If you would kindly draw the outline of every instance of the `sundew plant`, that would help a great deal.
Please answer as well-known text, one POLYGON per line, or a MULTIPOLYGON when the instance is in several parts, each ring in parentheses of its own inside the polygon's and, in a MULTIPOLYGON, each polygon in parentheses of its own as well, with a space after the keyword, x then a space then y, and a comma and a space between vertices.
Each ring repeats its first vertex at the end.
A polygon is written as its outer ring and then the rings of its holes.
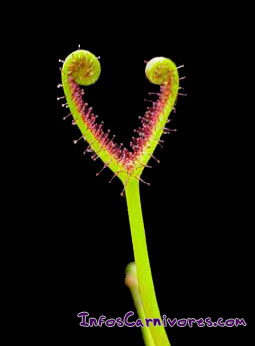
POLYGON ((160 136, 174 131, 167 127, 169 115, 174 108, 179 91, 179 81, 178 68, 170 59, 163 57, 156 57, 147 62, 145 72, 147 78, 150 82, 159 86, 158 92, 149 94, 153 94, 157 97, 146 110, 144 116, 140 117, 140 127, 135 130, 135 134, 130 141, 130 150, 115 141, 115 136, 110 136, 110 130, 104 131, 103 122, 98 122, 98 117, 93 113, 93 109, 83 99, 83 90, 80 86, 88 86, 95 83, 99 78, 101 71, 100 63, 97 57, 89 51, 78 49, 69 55, 64 62, 61 70, 62 84, 58 85, 63 88, 64 96, 57 98, 67 100, 61 105, 69 109, 69 113, 66 117, 72 117, 73 124, 77 125, 81 133, 81 137, 73 143, 84 140, 89 144, 83 154, 90 152, 93 160, 102 159, 103 167, 97 175, 105 168, 109 168, 113 173, 113 177, 118 177, 123 185, 122 195, 126 198, 134 255, 134 263, 130 263, 126 269, 126 283, 130 288, 139 317, 145 326, 142 330, 144 341, 147 346, 169 346, 170 344, 163 324, 154 326, 150 323, 147 328, 144 318, 161 319, 154 288, 146 241, 140 197, 139 182, 150 185, 141 178, 144 168, 149 167, 148 163, 151 158, 157 160, 153 155, 155 148, 163 142, 160 136))

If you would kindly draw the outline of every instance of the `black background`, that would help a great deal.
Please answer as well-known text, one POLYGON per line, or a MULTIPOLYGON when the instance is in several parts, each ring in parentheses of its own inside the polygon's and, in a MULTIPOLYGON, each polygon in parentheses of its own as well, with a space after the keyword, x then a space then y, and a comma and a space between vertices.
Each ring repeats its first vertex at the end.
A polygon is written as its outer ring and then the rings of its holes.
MULTIPOLYGON (((39 258, 36 272, 41 273, 34 289, 38 293, 34 304, 47 310, 45 323, 41 330, 42 335, 48 334, 50 324, 54 332, 50 339, 59 344, 122 344, 143 345, 141 331, 136 328, 80 328, 77 313, 87 310, 92 318, 104 314, 109 318, 123 317, 127 311, 135 311, 130 293, 124 282, 125 265, 134 260, 125 199, 120 196, 122 184, 116 179, 108 185, 112 173, 106 169, 98 178, 95 173, 102 168, 101 160, 92 161, 88 155, 81 155, 87 145, 81 143, 74 145, 72 141, 80 136, 78 129, 71 125, 71 119, 61 120, 67 114, 56 98, 63 95, 57 84, 61 82, 58 59, 63 59, 80 45, 100 57, 102 72, 98 83, 87 88, 87 100, 105 124, 105 128, 111 128, 117 139, 128 145, 133 129, 139 125, 138 116, 144 113, 146 105, 143 100, 149 91, 158 90, 145 79, 143 62, 157 56, 169 57, 178 65, 186 65, 180 71, 180 76, 187 76, 180 82, 188 96, 178 98, 176 114, 171 114, 171 128, 176 128, 177 132, 165 137, 164 149, 156 148, 155 155, 161 162, 150 161, 153 167, 144 171, 142 178, 151 183, 151 187, 141 184, 141 196, 148 247, 156 292, 161 313, 171 318, 211 317, 214 322, 219 318, 243 317, 248 324, 247 274, 244 269, 249 257, 245 251, 249 227, 246 221, 245 186, 244 169, 246 162, 245 148, 248 144, 241 130, 246 120, 240 117, 240 105, 232 101, 241 96, 235 85, 233 73, 236 69, 228 58, 236 36, 234 23, 224 24, 225 16, 211 9, 203 9, 203 15, 196 8, 170 9, 160 6, 147 12, 125 8, 95 11, 81 8, 81 13, 69 14, 60 9, 45 19, 43 29, 37 35, 38 50, 43 61, 41 82, 35 92, 41 87, 40 101, 34 99, 40 124, 34 132, 35 145, 29 147, 32 169, 29 173, 33 214, 31 222, 38 231, 26 231, 27 238, 32 239, 34 258, 39 258)), ((194 328, 166 328, 172 346, 191 344, 202 345, 210 343, 219 345, 244 343, 248 327, 228 328, 194 328)))

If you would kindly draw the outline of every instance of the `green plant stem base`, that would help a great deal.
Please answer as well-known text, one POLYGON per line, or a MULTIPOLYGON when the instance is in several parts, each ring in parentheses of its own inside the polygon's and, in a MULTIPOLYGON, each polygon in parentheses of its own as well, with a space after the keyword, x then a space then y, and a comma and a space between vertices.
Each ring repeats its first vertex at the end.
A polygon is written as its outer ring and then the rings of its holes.
MULTIPOLYGON (((145 318, 150 319, 158 318, 162 322, 155 293, 148 254, 142 211, 141 206, 139 185, 139 181, 134 180, 130 180, 125 189, 131 233, 137 274, 138 285, 140 297, 142 304, 142 311, 140 308, 140 311, 145 318)), ((148 335, 147 338, 150 342, 146 345, 165 346, 171 346, 164 327, 161 322, 161 326, 153 326, 151 322, 149 325, 149 330, 154 343, 148 335)))
POLYGON ((130 289, 136 310, 139 317, 142 321, 143 325, 147 327, 142 328, 142 333, 145 345, 148 346, 155 346, 149 327, 146 326, 144 309, 143 306, 139 290, 137 277, 136 266, 134 262, 128 264, 126 268, 126 276, 125 280, 126 284, 130 289))

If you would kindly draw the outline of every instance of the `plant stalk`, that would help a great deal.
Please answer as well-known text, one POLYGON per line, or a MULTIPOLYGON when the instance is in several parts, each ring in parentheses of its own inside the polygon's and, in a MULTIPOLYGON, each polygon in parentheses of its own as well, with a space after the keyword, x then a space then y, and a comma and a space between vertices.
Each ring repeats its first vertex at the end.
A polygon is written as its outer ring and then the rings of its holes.
POLYGON ((158 325, 154 326, 152 322, 149 323, 149 327, 155 346, 170 346, 170 343, 163 325, 159 310, 154 287, 151 271, 148 253, 141 206, 139 185, 139 181, 131 179, 125 187, 125 192, 127 203, 129 220, 131 232, 136 267, 139 291, 145 316, 148 319, 160 319, 161 323, 161 326, 158 325))

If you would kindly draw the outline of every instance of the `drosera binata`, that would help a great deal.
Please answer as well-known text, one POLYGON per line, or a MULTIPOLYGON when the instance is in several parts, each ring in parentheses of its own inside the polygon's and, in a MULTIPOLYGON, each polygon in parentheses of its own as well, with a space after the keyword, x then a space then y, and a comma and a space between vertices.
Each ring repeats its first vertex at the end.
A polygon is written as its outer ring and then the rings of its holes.
MULTIPOLYGON (((151 99, 144 115, 140 117, 140 127, 134 130, 134 135, 130 142, 130 149, 124 147, 122 143, 118 144, 115 140, 115 136, 110 136, 110 130, 104 130, 104 122, 98 122, 98 116, 93 113, 93 108, 83 101, 84 92, 79 86, 88 86, 95 83, 99 78, 101 71, 99 59, 90 52, 79 48, 65 59, 61 70, 62 82, 58 87, 63 87, 65 99, 63 107, 69 108, 69 113, 64 119, 72 115, 72 125, 77 125, 81 132, 82 136, 74 140, 74 144, 83 139, 89 144, 83 154, 90 152, 93 160, 100 158, 103 162, 103 167, 96 175, 100 174, 106 167, 110 168, 114 175, 111 180, 116 177, 120 179, 124 187, 121 195, 126 197, 128 213, 134 252, 135 264, 131 264, 127 267, 126 282, 130 289, 139 315, 142 319, 147 318, 156 318, 161 319, 154 288, 148 254, 143 219, 140 197, 139 182, 150 185, 140 177, 145 167, 152 168, 148 163, 151 158, 159 162, 157 158, 153 155, 155 148, 163 143, 161 136, 176 131, 167 128, 169 114, 174 110, 177 97, 180 89, 179 82, 178 68, 169 58, 157 57, 146 62, 145 75, 150 82, 159 86, 159 92, 148 94, 157 96, 155 101, 151 99)), ((144 343, 148 346, 169 346, 170 343, 163 325, 150 326, 143 328, 144 343)), ((60 101, 64 97, 58 97, 60 101)))

